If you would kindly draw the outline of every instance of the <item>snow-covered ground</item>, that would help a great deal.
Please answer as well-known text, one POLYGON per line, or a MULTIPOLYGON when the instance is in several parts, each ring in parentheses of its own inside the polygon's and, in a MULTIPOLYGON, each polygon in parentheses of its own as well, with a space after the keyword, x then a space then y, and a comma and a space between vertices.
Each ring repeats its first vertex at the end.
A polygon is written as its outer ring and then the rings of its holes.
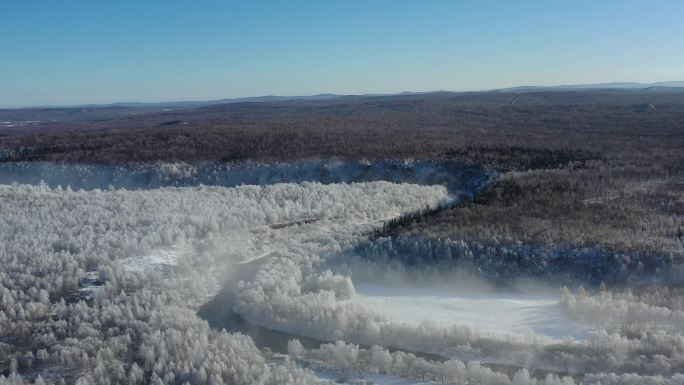
POLYGON ((328 381, 339 384, 360 385, 412 385, 435 384, 435 382, 429 381, 425 381, 414 379, 407 379, 381 374, 373 374, 369 373, 360 375, 356 375, 344 376, 339 373, 323 370, 316 370, 314 372, 317 378, 324 381, 328 381))
POLYGON ((178 262, 184 253, 184 249, 182 244, 175 244, 171 246, 155 249, 148 254, 140 256, 136 256, 125 258, 120 261, 121 265, 128 271, 133 272, 144 272, 150 270, 156 270, 165 271, 178 265, 178 262))
POLYGON ((564 313, 559 303, 561 290, 525 291, 498 291, 483 289, 456 288, 392 287, 366 283, 356 283, 356 295, 373 310, 386 316, 389 320, 402 322, 417 326, 426 321, 444 326, 459 325, 466 325, 474 329, 493 334, 523 336, 533 333, 549 337, 555 341, 567 337, 575 339, 586 339, 589 334, 589 328, 568 318, 564 313))

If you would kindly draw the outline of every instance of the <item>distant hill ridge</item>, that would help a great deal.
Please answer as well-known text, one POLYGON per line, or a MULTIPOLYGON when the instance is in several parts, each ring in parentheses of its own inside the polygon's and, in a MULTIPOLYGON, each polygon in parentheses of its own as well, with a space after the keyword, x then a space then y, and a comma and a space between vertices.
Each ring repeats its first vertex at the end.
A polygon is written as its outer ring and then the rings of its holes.
POLYGON ((522 86, 498 89, 493 91, 512 92, 539 91, 550 90, 588 90, 595 89, 599 90, 604 89, 636 89, 684 87, 684 81, 667 81, 665 82, 646 83, 630 82, 619 82, 607 83, 585 84, 565 85, 551 86, 522 86))
POLYGON ((313 95, 295 96, 284 96, 270 95, 251 97, 217 99, 218 100, 192 101, 148 102, 119 102, 107 104, 93 104, 65 106, 34 106, 11 109, 48 108, 82 108, 86 109, 97 108, 190 108, 224 104, 243 103, 279 102, 300 100, 305 101, 317 101, 355 97, 392 96, 413 95, 441 93, 496 92, 516 93, 545 91, 602 90, 637 90, 671 88, 684 88, 684 81, 666 81, 650 83, 624 82, 548 86, 521 86, 488 90, 470 91, 452 91, 442 90, 422 92, 379 93, 371 94, 350 95, 326 93, 313 95))

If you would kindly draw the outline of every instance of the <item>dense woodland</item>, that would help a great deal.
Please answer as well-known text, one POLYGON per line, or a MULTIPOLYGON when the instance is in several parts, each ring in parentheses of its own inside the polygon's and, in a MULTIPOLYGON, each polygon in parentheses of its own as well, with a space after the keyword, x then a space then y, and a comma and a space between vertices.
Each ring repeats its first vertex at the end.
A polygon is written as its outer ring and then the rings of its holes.
MULTIPOLYGON (((23 384, 27 381, 86 384, 304 384, 316 382, 310 372, 284 367, 269 368, 250 337, 213 329, 192 311, 211 295, 219 278, 233 263, 258 257, 276 235, 289 229, 271 230, 268 225, 291 222, 304 217, 347 219, 339 225, 320 226, 307 236, 336 249, 353 239, 354 226, 343 224, 351 219, 377 220, 398 209, 412 210, 441 201, 446 193, 444 188, 376 182, 364 184, 340 184, 325 186, 315 183, 244 186, 236 188, 170 188, 141 191, 114 190, 74 191, 46 186, 0 185, 0 266, 0 384, 23 384), (196 240, 199 245, 175 259, 159 264, 154 251, 186 240, 196 240), (327 239, 324 234, 336 231, 340 239, 327 239)), ((300 293, 291 300, 330 298, 330 291, 341 278, 312 269, 317 257, 294 241, 284 240, 272 251, 285 254, 273 258, 278 269, 261 271, 258 283, 265 283, 286 272, 312 283, 304 289, 304 282, 284 281, 300 293), (297 270, 299 266, 285 259, 288 253, 306 256, 310 265, 307 272, 297 270)), ((263 306, 257 300, 253 307, 263 306)))
POLYGON ((228 104, 161 112, 112 107, 105 118, 95 115, 89 120, 82 120, 90 114, 104 114, 96 109, 0 111, 0 121, 24 115, 45 120, 45 124, 0 128, 0 152, 5 160, 46 160, 105 163, 156 161, 241 160, 289 160, 310 157, 458 159, 481 164, 505 175, 465 208, 447 212, 426 224, 429 232, 446 233, 456 224, 460 233, 512 241, 600 245, 607 247, 656 250, 677 255, 683 253, 684 175, 684 90, 655 88, 643 90, 603 90, 506 93, 444 93, 382 97, 344 97, 328 100, 228 104))
POLYGON ((308 159, 410 159, 451 161, 484 166, 495 178, 476 195, 456 205, 445 205, 446 188, 381 183, 324 186, 313 184, 226 188, 165 188, 147 191, 81 191, 43 186, 1 186, 0 229, 0 384, 59 382, 85 384, 314 383, 318 381, 306 367, 347 373, 367 371, 449 383, 518 384, 683 384, 684 363, 682 286, 684 245, 684 90, 655 88, 643 90, 453 93, 376 97, 344 97, 327 100, 239 103, 162 111, 151 108, 0 110, 0 159, 4 162, 51 161, 105 166, 157 162, 184 162, 179 169, 189 171, 196 162, 281 161, 308 159), (589 340, 556 342, 538 336, 497 338, 463 327, 448 328, 430 324, 416 327, 390 322, 354 299, 354 286, 349 276, 376 276, 390 267, 398 276, 423 275, 428 280, 464 269, 499 283, 521 275, 566 284, 560 305, 572 318, 597 328, 589 340), (286 363, 273 366, 248 337, 212 329, 193 312, 217 278, 211 267, 226 260, 257 258, 269 255, 253 278, 237 286, 235 311, 247 320, 264 327, 337 342, 306 350, 293 340, 286 363), (200 237, 211 246, 175 267, 185 279, 166 277, 162 271, 132 272, 120 260, 151 253, 155 248, 200 237), (546 367, 560 373, 592 373, 585 376, 533 378, 525 369, 510 376, 472 362, 428 360, 374 345, 418 351, 498 359, 519 367, 546 367), (88 288, 88 275, 98 272, 97 288, 88 288), (402 212, 413 213, 390 221, 381 222, 402 212))
POLYGON ((11 122, 14 126, 1 129, 0 145, 9 160, 53 160, 112 163, 161 160, 174 161, 257 159, 292 159, 306 157, 345 156, 355 158, 431 158, 447 156, 463 157, 501 169, 526 169, 530 167, 546 167, 574 160, 595 159, 610 161, 623 155, 630 157, 630 164, 654 166, 654 161, 670 171, 677 168, 681 143, 681 129, 684 118, 684 92, 677 89, 655 89, 642 91, 574 91, 570 92, 433 94, 379 97, 349 97, 323 101, 301 101, 228 104, 191 109, 151 112, 146 110, 114 108, 110 115, 82 120, 90 113, 103 113, 96 109, 0 110, 0 121, 11 122), (19 125, 22 120, 42 122, 37 124, 19 125))

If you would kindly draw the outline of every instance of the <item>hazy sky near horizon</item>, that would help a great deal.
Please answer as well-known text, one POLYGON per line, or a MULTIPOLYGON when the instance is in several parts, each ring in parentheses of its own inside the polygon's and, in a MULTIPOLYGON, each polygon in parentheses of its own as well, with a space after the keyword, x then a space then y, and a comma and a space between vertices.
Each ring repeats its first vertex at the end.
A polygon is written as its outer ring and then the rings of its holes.
POLYGON ((648 82, 684 79, 684 1, 581 0, 565 1, 454 0, 282 1, 147 1, 1 0, 0 5, 0 107, 143 101, 198 100, 265 95, 306 95, 322 93, 350 94, 442 90, 476 90, 525 85, 547 85, 627 81, 648 82))

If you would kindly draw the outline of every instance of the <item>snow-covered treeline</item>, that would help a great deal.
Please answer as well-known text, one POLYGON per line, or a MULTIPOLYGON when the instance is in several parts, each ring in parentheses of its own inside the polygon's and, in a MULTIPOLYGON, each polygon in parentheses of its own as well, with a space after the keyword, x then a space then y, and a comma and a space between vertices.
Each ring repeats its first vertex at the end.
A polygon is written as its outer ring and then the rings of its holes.
POLYGON ((680 333, 684 332, 684 296, 681 288, 653 287, 644 293, 635 294, 630 290, 622 291, 611 291, 604 289, 592 295, 582 288, 575 294, 567 288, 562 289, 562 304, 565 310, 574 318, 581 320, 586 323, 600 326, 609 330, 628 332, 638 335, 644 330, 663 330, 680 333))
POLYGON ((356 373, 371 373, 388 375, 406 379, 416 379, 434 381, 451 384, 466 383, 472 382, 495 385, 507 385, 512 383, 506 374, 497 372, 474 361, 466 363, 454 359, 441 362, 432 361, 419 357, 414 354, 401 351, 392 352, 379 346, 373 346, 368 349, 361 348, 357 345, 338 341, 334 343, 322 344, 319 348, 308 350, 302 348, 298 340, 291 340, 288 344, 288 357, 293 360, 302 362, 315 369, 324 369, 336 371, 343 374, 356 373))
POLYGON ((450 269, 470 269, 473 273, 495 280, 511 280, 527 277, 596 285, 602 282, 616 282, 623 283, 632 280, 647 280, 657 275, 659 279, 674 282, 681 282, 684 265, 673 260, 672 255, 657 255, 608 249, 597 247, 574 247, 567 245, 549 245, 544 247, 518 242, 506 242, 491 238, 474 239, 470 238, 434 237, 405 233, 395 237, 374 238, 359 244, 356 252, 364 259, 385 266, 397 262, 410 268, 417 266, 435 266, 437 270, 450 269))
POLYGON ((492 173, 481 166, 453 161, 419 160, 415 161, 397 160, 355 161, 333 160, 316 160, 312 159, 293 162, 271 163, 250 162, 230 163, 216 162, 186 163, 171 163, 159 162, 151 164, 99 165, 44 162, 0 162, 0 183, 38 184, 42 181, 52 187, 58 186, 89 190, 113 188, 140 189, 150 189, 162 187, 188 187, 201 185, 231 187, 243 185, 261 185, 282 183, 320 182, 325 184, 378 181, 389 181, 397 183, 415 183, 425 185, 441 184, 447 186, 450 192, 472 196, 492 177, 492 173))
POLYGON ((678 373, 671 376, 644 376, 633 373, 617 374, 613 373, 597 374, 588 374, 578 381, 570 376, 560 376, 549 373, 541 378, 533 378, 527 369, 519 369, 510 376, 504 373, 498 372, 475 361, 464 362, 454 359, 442 361, 435 361, 416 356, 415 354, 398 351, 392 352, 379 346, 373 346, 367 349, 340 341, 322 345, 318 348, 306 350, 297 340, 291 340, 288 344, 288 358, 316 370, 322 369, 335 371, 347 375, 351 374, 376 373, 407 379, 417 379, 423 381, 431 381, 448 384, 547 385, 572 385, 576 384, 589 385, 617 384, 680 385, 684 384, 684 375, 678 373))
POLYGON ((608 374, 587 374, 583 383, 587 385, 680 385, 684 384, 684 374, 678 373, 671 377, 655 376, 644 376, 633 373, 629 373, 619 374, 612 373, 608 374))
MULTIPOLYGON (((249 338, 212 329, 192 311, 191 306, 204 298, 221 267, 254 256, 242 254, 251 246, 248 234, 273 231, 268 225, 293 223, 312 218, 322 223, 331 222, 350 223, 374 221, 439 202, 447 197, 445 188, 375 182, 359 184, 322 185, 317 183, 285 184, 267 186, 172 188, 144 191, 110 190, 78 191, 26 185, 0 186, 0 368, 6 376, 0 382, 4 384, 21 384, 24 380, 86 384, 267 383, 315 383, 311 373, 294 368, 268 366, 249 338), (164 277, 153 270, 131 271, 123 262, 169 244, 214 237, 218 234, 233 232, 245 236, 246 247, 235 246, 231 252, 189 254, 177 261, 176 274, 164 277), (94 293, 91 301, 78 294, 89 284, 94 293)), ((339 278, 327 278, 323 273, 320 287, 333 288, 339 286, 339 278)))

